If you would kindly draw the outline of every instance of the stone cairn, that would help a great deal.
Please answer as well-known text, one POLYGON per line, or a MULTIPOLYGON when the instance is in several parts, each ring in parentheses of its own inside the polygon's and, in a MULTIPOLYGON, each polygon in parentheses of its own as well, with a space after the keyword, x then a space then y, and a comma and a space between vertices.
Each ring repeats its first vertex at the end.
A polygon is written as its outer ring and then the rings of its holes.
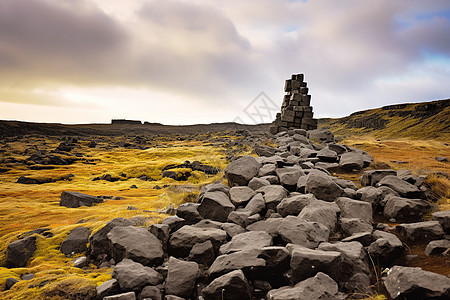
POLYGON ((275 120, 270 128, 270 132, 273 134, 291 129, 298 129, 313 130, 317 128, 317 120, 313 118, 313 114, 312 105, 310 107, 311 95, 308 95, 308 89, 307 84, 304 80, 304 74, 294 74, 291 78, 286 80, 284 89, 286 93, 281 109, 281 113, 278 113, 275 120))

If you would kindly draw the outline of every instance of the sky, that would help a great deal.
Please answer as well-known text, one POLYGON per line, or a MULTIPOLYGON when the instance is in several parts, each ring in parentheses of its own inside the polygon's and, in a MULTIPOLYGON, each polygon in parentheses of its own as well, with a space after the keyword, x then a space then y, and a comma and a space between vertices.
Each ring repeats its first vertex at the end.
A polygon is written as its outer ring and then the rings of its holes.
POLYGON ((450 0, 381 0, 373 1, 351 0, 148 0, 0 0, 0 119, 39 122, 76 123, 107 123, 116 118, 171 124, 190 124, 237 121, 241 123, 271 122, 280 109, 284 93, 284 81, 294 74, 303 73, 308 84, 315 118, 342 117, 356 111, 405 102, 418 102, 450 98, 450 0))

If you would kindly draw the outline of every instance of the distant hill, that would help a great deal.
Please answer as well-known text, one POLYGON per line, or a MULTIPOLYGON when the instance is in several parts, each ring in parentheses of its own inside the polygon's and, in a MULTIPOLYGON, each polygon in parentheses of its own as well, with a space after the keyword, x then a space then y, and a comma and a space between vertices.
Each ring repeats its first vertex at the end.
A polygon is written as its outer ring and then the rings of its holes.
POLYGON ((58 136, 87 136, 92 135, 115 136, 123 135, 127 136, 138 135, 195 134, 241 130, 254 131, 269 131, 269 124, 248 125, 233 123, 221 123, 203 124, 176 126, 172 125, 165 125, 157 123, 131 124, 80 124, 72 125, 53 123, 39 123, 15 121, 8 121, 0 120, 0 137, 7 137, 28 135, 33 134, 37 135, 58 136))
POLYGON ((390 105, 379 108, 356 112, 346 117, 334 119, 330 118, 326 119, 319 119, 319 127, 328 128, 337 136, 344 137, 370 134, 378 138, 399 138, 422 139, 435 139, 450 142, 450 99, 436 101, 390 105))

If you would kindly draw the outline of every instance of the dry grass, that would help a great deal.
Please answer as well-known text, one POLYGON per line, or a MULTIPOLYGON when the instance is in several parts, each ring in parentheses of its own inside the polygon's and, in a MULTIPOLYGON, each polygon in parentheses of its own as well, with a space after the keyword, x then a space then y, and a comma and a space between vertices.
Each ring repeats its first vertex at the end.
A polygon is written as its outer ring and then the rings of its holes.
MULTIPOLYGON (((71 258, 65 257, 59 250, 59 246, 71 230, 81 224, 75 224, 81 221, 83 226, 91 228, 94 232, 103 226, 105 222, 117 217, 130 218, 136 216, 142 216, 147 220, 147 224, 160 222, 166 215, 148 211, 158 211, 172 204, 176 206, 187 201, 194 201, 201 185, 222 179, 222 172, 214 176, 195 171, 186 182, 178 182, 161 176, 162 168, 169 164, 180 164, 187 160, 197 161, 223 169, 227 163, 225 156, 219 147, 207 146, 202 140, 182 141, 160 141, 157 146, 146 150, 129 150, 122 148, 108 149, 116 140, 105 137, 106 142, 93 149, 87 147, 88 141, 83 141, 71 152, 82 152, 83 156, 96 164, 86 164, 82 159, 69 166, 58 166, 52 170, 30 170, 22 163, 5 166, 13 170, 0 174, 0 204, 2 208, 0 214, 0 291, 3 291, 6 278, 10 277, 20 279, 21 275, 33 273, 36 277, 29 281, 21 281, 14 286, 11 291, 0 292, 0 299, 83 299, 91 295, 93 287, 111 278, 110 270, 93 268, 86 271, 72 267, 71 258), (50 238, 37 237, 37 249, 25 268, 8 269, 4 267, 6 260, 5 254, 7 245, 16 239, 19 234, 35 229, 49 227, 54 236, 50 238), (92 207, 68 208, 59 206, 60 193, 66 191, 77 191, 96 196, 105 195, 120 197, 120 200, 107 200, 103 203, 92 207), (39 185, 24 185, 15 182, 21 176, 28 176, 36 178, 57 178, 69 174, 75 175, 71 181, 61 181, 39 185), (122 175, 121 180, 116 182, 91 181, 102 174, 122 175), (143 181, 137 178, 143 175, 151 177, 156 181, 143 181), (170 187, 159 190, 153 188, 157 185, 170 187), (139 210, 127 210, 127 206, 134 206, 139 210), (131 189, 130 185, 136 185, 139 189, 131 189)), ((4 145, 0 158, 12 157, 19 161, 32 154, 34 150, 25 151, 35 145, 41 150, 52 150, 60 143, 56 139, 28 138, 4 145)))

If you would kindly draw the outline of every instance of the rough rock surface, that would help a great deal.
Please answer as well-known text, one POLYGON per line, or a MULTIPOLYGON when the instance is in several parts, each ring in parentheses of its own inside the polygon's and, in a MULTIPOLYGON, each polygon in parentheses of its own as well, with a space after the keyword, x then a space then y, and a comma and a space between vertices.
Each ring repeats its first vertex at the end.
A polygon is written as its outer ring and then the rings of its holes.
POLYGON ((91 231, 90 229, 86 227, 81 226, 72 230, 66 238, 61 245, 60 250, 63 254, 68 255, 85 252, 87 249, 86 245, 88 241, 91 231))
POLYGON ((64 206, 70 208, 75 208, 83 206, 92 206, 95 204, 104 202, 103 199, 93 196, 92 196, 77 192, 73 192, 63 191, 61 195, 60 204, 60 206, 64 206))
POLYGON ((155 266, 162 264, 164 256, 161 242, 145 228, 130 226, 116 226, 107 235, 110 242, 110 247, 112 252, 112 256, 116 262, 120 262, 122 259, 127 258, 131 259, 144 265, 155 266))
POLYGON ((446 276, 422 270, 421 268, 405 267, 399 266, 392 267, 383 281, 389 296, 393 299, 450 299, 450 279, 446 276))
POLYGON ((163 276, 152 268, 144 266, 141 264, 132 260, 125 258, 118 264, 114 267, 113 276, 117 280, 122 291, 140 291, 144 286, 151 285, 157 285, 163 281, 163 276))
POLYGON ((249 283, 241 270, 236 270, 222 276, 214 280, 203 290, 203 294, 206 300, 226 299, 233 300, 250 300, 252 293, 249 283))
POLYGON ((7 247, 6 254, 6 266, 12 268, 25 267, 29 259, 33 254, 36 249, 36 236, 32 236, 20 239, 10 243, 7 247))
POLYGON ((166 288, 166 293, 169 295, 175 295, 184 298, 190 298, 194 291, 196 282, 199 272, 199 268, 198 264, 194 262, 184 261, 177 259, 173 257, 170 257, 168 263, 168 273, 165 286, 166 288))
POLYGON ((258 175, 259 170, 261 166, 254 157, 250 156, 245 156, 231 162, 225 169, 225 175, 231 184, 233 186, 237 185, 239 186, 243 186, 247 185, 250 180, 254 177, 258 175))

